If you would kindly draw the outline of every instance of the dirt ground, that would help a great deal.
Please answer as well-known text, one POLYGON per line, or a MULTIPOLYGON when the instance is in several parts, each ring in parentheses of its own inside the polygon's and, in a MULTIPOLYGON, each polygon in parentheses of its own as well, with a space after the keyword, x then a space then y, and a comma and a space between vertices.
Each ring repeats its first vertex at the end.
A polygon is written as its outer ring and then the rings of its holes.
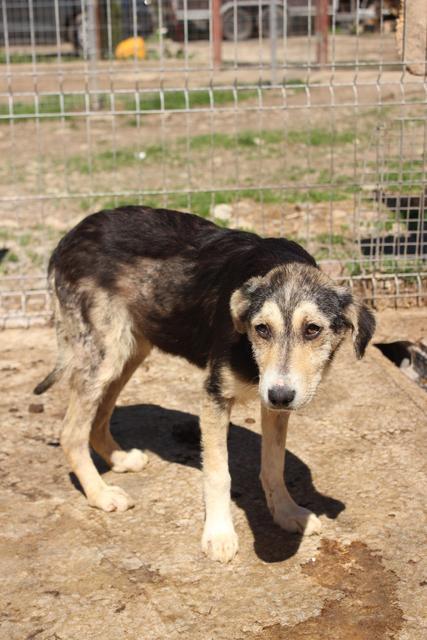
MULTIPOLYGON (((142 473, 117 476, 100 467, 108 482, 120 485, 136 498, 136 507, 128 512, 107 514, 89 508, 68 471, 58 441, 68 390, 60 384, 42 399, 43 407, 29 407, 40 402, 30 391, 52 366, 55 350, 51 328, 0 332, 2 388, 0 407, 2 431, 0 485, 1 532, 0 537, 0 640, 145 640, 185 638, 191 640, 285 640, 420 640, 426 636, 425 498, 425 440, 427 397, 372 346, 363 361, 356 363, 349 344, 344 348, 312 406, 292 418, 287 457, 287 483, 297 501, 318 513, 323 525, 322 535, 304 539, 281 531, 270 519, 258 480, 260 439, 257 407, 251 404, 236 409, 230 434, 233 510, 241 551, 232 564, 223 567, 206 559, 199 550, 203 516, 197 422, 201 373, 179 360, 157 353, 151 355, 124 390, 112 421, 113 432, 124 447, 138 446, 149 453, 150 463, 142 473)), ((380 312, 377 340, 416 339, 427 334, 425 309, 380 312)))

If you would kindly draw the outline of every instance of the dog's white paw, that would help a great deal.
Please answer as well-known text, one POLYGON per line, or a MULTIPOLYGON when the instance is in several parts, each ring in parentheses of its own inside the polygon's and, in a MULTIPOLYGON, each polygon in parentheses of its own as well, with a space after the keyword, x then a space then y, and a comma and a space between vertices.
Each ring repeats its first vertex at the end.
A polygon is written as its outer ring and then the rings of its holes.
POLYGON ((141 450, 135 448, 129 451, 114 451, 111 457, 112 467, 112 471, 119 473, 129 472, 127 471, 137 472, 142 470, 148 462, 148 456, 141 450))
POLYGON ((126 492, 119 487, 115 486, 106 486, 92 496, 88 497, 88 501, 91 506, 95 507, 107 512, 117 511, 122 512, 134 506, 135 502, 126 492))
POLYGON ((224 563, 230 562, 234 557, 238 550, 238 537, 232 526, 225 529, 209 529, 205 527, 202 539, 202 549, 204 552, 210 559, 224 563))
POLYGON ((309 510, 296 505, 289 508, 280 509, 275 510, 274 516, 274 520, 280 527, 289 532, 297 533, 308 536, 309 535, 318 534, 321 530, 322 526, 321 522, 317 516, 309 510))

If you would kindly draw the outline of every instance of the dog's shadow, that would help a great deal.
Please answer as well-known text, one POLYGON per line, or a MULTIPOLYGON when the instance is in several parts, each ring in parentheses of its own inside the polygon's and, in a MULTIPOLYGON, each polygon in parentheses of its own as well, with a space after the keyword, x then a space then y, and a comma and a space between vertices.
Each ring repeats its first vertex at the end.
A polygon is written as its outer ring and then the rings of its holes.
MULTIPOLYGON (((301 540, 301 535, 287 533, 275 525, 267 508, 259 479, 259 466, 261 437, 247 428, 231 424, 229 438, 229 448, 230 470, 232 478, 232 498, 239 507, 244 510, 253 533, 255 550, 259 558, 266 562, 280 562, 294 555, 298 550, 301 540)), ((154 453, 171 463, 176 463, 201 468, 200 453, 200 435, 197 416, 174 410, 167 410, 155 405, 136 405, 116 408, 111 421, 111 429, 114 436, 125 450, 135 447, 154 453)), ((333 520, 346 507, 342 502, 318 492, 313 484, 310 470, 305 463, 291 452, 286 452, 286 478, 288 489, 297 503, 308 508, 318 515, 325 515, 333 520)), ((95 456, 95 462, 101 474, 107 470, 105 463, 95 456)))

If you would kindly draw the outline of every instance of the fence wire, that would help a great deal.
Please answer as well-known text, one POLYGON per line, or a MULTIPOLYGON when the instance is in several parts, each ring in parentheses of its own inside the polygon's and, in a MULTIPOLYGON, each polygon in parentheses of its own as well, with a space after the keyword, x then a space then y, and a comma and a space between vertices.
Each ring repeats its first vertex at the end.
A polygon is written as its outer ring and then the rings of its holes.
MULTIPOLYGON (((303 244, 332 277, 355 288, 375 306, 424 304, 426 293, 427 222, 426 217, 427 112, 426 49, 413 47, 411 27, 404 21, 411 5, 388 0, 369 2, 362 0, 177 0, 167 1, 129 0, 0 0, 0 327, 45 323, 51 312, 45 274, 50 251, 69 228, 91 212, 124 204, 142 204, 188 210, 224 225, 249 229, 265 235, 285 236, 303 244)), ((427 11, 421 0, 418 21, 427 34, 427 11)))

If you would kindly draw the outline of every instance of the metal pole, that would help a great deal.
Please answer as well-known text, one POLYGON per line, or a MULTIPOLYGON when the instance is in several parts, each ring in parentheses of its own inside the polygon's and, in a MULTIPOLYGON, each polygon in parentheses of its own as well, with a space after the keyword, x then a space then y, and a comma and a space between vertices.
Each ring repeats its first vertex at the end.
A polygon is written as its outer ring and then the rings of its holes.
POLYGON ((275 85, 277 81, 277 11, 276 0, 271 0, 271 3, 269 15, 270 46, 271 54, 271 81, 272 85, 275 85))
POLYGON ((328 0, 316 0, 316 25, 317 47, 316 55, 317 54, 316 62, 320 65, 326 64, 328 60, 328 28, 329 24, 328 15, 328 0))
POLYGON ((221 66, 222 58, 221 47, 222 49, 222 27, 221 4, 221 0, 212 0, 212 27, 213 49, 214 66, 218 68, 221 66))

